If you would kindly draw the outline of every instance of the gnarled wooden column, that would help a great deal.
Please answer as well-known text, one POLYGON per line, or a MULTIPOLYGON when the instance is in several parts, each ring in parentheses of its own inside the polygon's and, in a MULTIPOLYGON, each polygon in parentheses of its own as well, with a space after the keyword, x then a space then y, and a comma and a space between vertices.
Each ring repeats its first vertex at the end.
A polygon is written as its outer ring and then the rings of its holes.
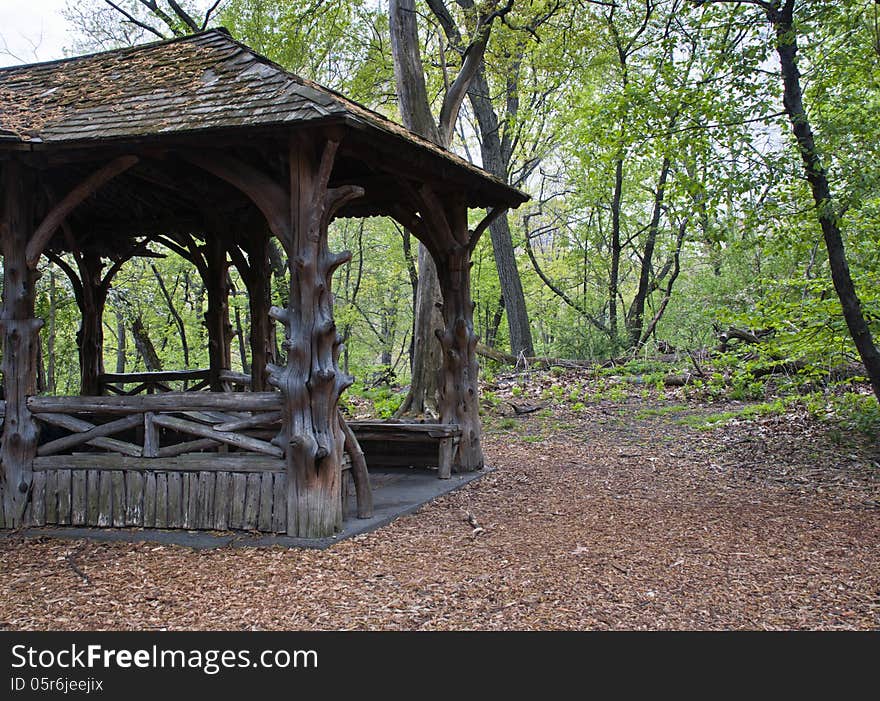
POLYGON ((288 534, 303 537, 327 536, 339 530, 342 522, 341 473, 344 439, 338 420, 338 399, 354 379, 340 371, 338 361, 342 342, 333 318, 332 274, 340 265, 350 260, 351 252, 330 253, 327 240, 327 228, 336 210, 349 200, 364 193, 359 187, 328 188, 328 184, 338 145, 336 140, 318 140, 295 134, 291 139, 289 154, 290 180, 290 232, 282 238, 290 263, 291 283, 287 309, 272 308, 271 316, 285 325, 287 362, 283 367, 270 365, 269 382, 281 390, 283 397, 282 428, 276 440, 284 449, 287 462, 288 490, 288 534))
POLYGON ((229 289, 228 278, 227 241, 226 237, 218 234, 207 234, 204 251, 205 267, 206 272, 204 281, 207 293, 207 309, 205 315, 205 321, 208 333, 209 367, 209 383, 212 391, 222 392, 224 388, 221 378, 222 371, 231 369, 231 345, 233 330, 229 320, 229 289))
POLYGON ((100 379, 104 372, 103 350, 104 340, 102 319, 109 289, 103 285, 101 276, 102 264, 100 256, 90 253, 78 259, 82 284, 81 293, 78 300, 81 314, 80 327, 76 336, 80 365, 81 383, 80 390, 82 395, 89 396, 101 395, 102 391, 100 379))
POLYGON ((269 236, 267 231, 253 233, 246 243, 234 244, 230 249, 230 255, 246 287, 248 294, 250 322, 251 378, 251 391, 258 392, 267 390, 266 370, 269 363, 275 360, 275 347, 276 343, 275 326, 269 315, 271 304, 271 277, 268 252, 269 236), (247 253, 246 260, 242 251, 247 253))
POLYGON ((33 461, 37 450, 38 426, 26 404, 27 397, 36 393, 37 348, 42 321, 35 318, 35 286, 37 278, 36 267, 28 265, 26 249, 34 229, 33 193, 34 179, 29 169, 14 161, 8 161, 1 166, 0 191, 2 195, 2 212, 0 222, 0 245, 4 259, 4 283, 0 321, 3 347, 2 370, 6 408, 0 447, 0 484, 6 527, 23 526, 23 517, 31 485, 33 461))
MULTIPOLYGON (((479 369, 475 352, 478 339, 473 328, 473 304, 470 294, 470 279, 471 255, 479 238, 503 209, 492 210, 472 231, 468 229, 467 206, 462 198, 451 195, 440 196, 428 185, 415 188, 401 182, 401 189, 406 199, 393 208, 391 216, 416 234, 429 250, 436 264, 443 299, 442 310, 444 328, 435 330, 442 349, 442 362, 439 371, 439 406, 441 423, 458 425, 463 433, 453 455, 451 469, 458 471, 480 470, 484 462, 481 447, 481 427, 479 415, 478 377, 479 369)), ((441 472, 440 477, 450 476, 441 472)))
MULTIPOLYGON (((457 424, 462 430, 460 441, 453 457, 452 469, 456 471, 470 471, 482 469, 484 461, 481 446, 481 427, 479 413, 478 377, 479 371, 475 350, 478 339, 473 328, 473 305, 470 293, 470 257, 475 238, 467 228, 467 209, 464 203, 452 201, 444 206, 445 221, 455 243, 436 262, 443 300, 442 313, 445 329, 435 331, 442 348, 442 363, 439 373, 439 406, 441 423, 457 424)), ((440 212, 436 210, 433 216, 438 216, 440 212)))

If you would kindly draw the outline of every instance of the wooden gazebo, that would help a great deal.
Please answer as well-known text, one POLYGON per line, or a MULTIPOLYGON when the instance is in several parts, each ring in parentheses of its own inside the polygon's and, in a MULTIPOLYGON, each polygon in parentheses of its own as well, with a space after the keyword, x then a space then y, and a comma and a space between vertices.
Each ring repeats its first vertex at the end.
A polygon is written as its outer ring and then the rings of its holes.
MULTIPOLYGON (((390 216, 410 230, 432 252, 442 285, 444 328, 436 330, 443 352, 439 423, 416 429, 443 438, 440 473, 482 467, 477 379, 469 270, 473 247, 494 216, 525 201, 525 196, 452 154, 334 92, 289 73, 218 29, 179 39, 47 63, 0 69, 0 242, 3 258, 2 334, 3 424, 0 445, 0 527, 13 528, 31 524, 251 529, 320 538, 339 530, 342 519, 342 478, 346 451, 361 465, 356 438, 338 411, 339 395, 353 382, 338 366, 341 341, 333 320, 332 274, 351 255, 328 250, 327 227, 334 217, 390 216), (193 261, 207 286, 210 367, 202 383, 208 391, 109 396, 103 365, 102 311, 113 276, 125 260, 144 253, 153 240, 193 261), (42 255, 63 266, 71 278, 83 318, 78 337, 82 384, 81 397, 38 396, 36 386, 40 320, 34 315, 37 268, 42 255), (251 312, 251 373, 248 391, 231 392, 227 272, 235 264, 248 289, 251 312), (286 308, 271 307, 267 249, 270 235, 277 237, 289 260, 291 282, 286 308), (274 320, 284 325, 286 361, 272 362, 274 320), (488 215, 469 229, 468 208, 488 209, 488 215)), ((363 472, 355 469, 361 499, 369 500, 363 472)))

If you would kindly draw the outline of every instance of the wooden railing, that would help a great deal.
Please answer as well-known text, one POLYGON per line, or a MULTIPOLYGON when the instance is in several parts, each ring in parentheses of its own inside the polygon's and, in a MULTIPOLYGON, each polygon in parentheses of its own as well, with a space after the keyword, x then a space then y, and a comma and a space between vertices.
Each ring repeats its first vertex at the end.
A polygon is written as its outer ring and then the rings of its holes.
POLYGON ((36 460, 43 466, 63 462, 70 464, 70 454, 83 446, 90 446, 91 452, 83 459, 93 464, 103 450, 110 464, 121 456, 139 459, 169 458, 208 450, 256 454, 281 459, 284 451, 269 440, 278 430, 270 428, 280 420, 281 399, 278 393, 247 393, 168 392, 137 396, 65 397, 37 396, 29 398, 28 406, 38 421, 69 433, 55 437, 39 446, 36 460), (57 456, 63 456, 63 460, 51 460, 57 456))
MULTIPOLYGON (((192 392, 204 390, 209 387, 210 375, 209 369, 193 369, 189 370, 151 371, 136 373, 104 373, 99 380, 104 394, 113 394, 125 396, 132 396, 142 394, 154 394, 181 391, 192 392), (180 386, 174 388, 173 383, 180 386)), ((225 392, 240 391, 250 387, 251 379, 249 375, 228 370, 220 372, 220 377, 225 392)))

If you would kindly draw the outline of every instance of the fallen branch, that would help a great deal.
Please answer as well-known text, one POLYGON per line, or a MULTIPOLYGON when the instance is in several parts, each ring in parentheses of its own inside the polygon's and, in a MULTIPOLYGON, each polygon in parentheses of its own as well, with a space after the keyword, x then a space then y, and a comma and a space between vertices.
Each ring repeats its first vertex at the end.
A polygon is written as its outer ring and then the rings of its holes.
POLYGON ((80 569, 74 560, 72 554, 68 553, 65 557, 69 566, 75 574, 76 573, 87 585, 91 586, 91 582, 89 578, 82 569, 80 569))
POLYGON ((591 361, 566 359, 547 357, 529 357, 523 356, 517 357, 489 347, 482 344, 477 344, 476 351, 478 355, 488 358, 497 362, 515 366, 525 363, 528 366, 547 368, 554 366, 579 369, 592 367, 597 364, 591 361))

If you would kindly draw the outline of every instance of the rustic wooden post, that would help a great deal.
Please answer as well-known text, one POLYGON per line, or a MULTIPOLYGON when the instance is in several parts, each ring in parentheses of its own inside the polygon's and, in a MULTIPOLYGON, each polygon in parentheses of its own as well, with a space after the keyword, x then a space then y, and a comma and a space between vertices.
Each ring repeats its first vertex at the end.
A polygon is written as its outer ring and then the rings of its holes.
POLYGON ((268 315, 271 304, 271 276, 268 251, 269 239, 268 232, 260 232, 255 234, 248 249, 249 273, 244 279, 249 295, 251 365, 251 390, 257 392, 267 390, 266 369, 270 360, 274 360, 275 346, 275 326, 268 315))
POLYGON ((301 537, 323 537, 339 531, 342 521, 341 474, 344 440, 337 413, 339 396, 354 380, 339 369, 338 360, 342 342, 333 318, 332 274, 337 268, 352 258, 349 251, 333 255, 328 249, 327 228, 335 211, 349 200, 364 193, 359 187, 328 188, 328 183, 339 142, 333 138, 314 140, 298 134, 291 137, 289 156, 290 178, 290 225, 287 235, 282 238, 290 263, 291 282, 287 309, 272 308, 271 316, 285 325, 287 362, 283 367, 269 365, 269 382, 281 390, 283 396, 282 427, 276 441, 285 451, 288 481, 288 534, 301 537))
POLYGON ((206 277, 204 281, 207 293, 208 303, 205 319, 209 342, 209 383, 212 391, 221 393, 224 389, 221 377, 222 371, 231 369, 231 343, 233 332, 229 319, 229 298, 227 244, 227 238, 220 234, 207 234, 205 245, 206 277))
POLYGON ((103 285, 101 273, 103 265, 99 256, 90 252, 83 255, 78 262, 82 279, 80 304, 81 322, 76 338, 79 355, 81 380, 80 393, 86 396, 94 396, 102 394, 101 377, 105 372, 103 354, 104 339, 102 318, 109 288, 103 285))
POLYGON ((478 340, 473 327, 473 304, 470 293, 470 257, 476 238, 468 229, 467 208, 463 202, 452 201, 445 203, 445 220, 454 243, 436 263, 443 300, 442 312, 445 328, 436 332, 443 351, 439 382, 439 406, 441 422, 459 425, 462 433, 453 457, 452 469, 456 471, 470 471, 482 469, 484 461, 481 446, 481 427, 479 415, 478 377, 479 367, 476 358, 476 345, 478 340))
POLYGON ((4 280, 0 326, 3 347, 2 370, 6 410, 0 446, 0 464, 2 496, 6 527, 21 527, 31 486, 33 461, 37 451, 38 426, 26 404, 27 397, 36 393, 37 348, 42 321, 35 318, 35 303, 36 265, 28 265, 26 249, 34 229, 33 193, 35 184, 33 174, 18 162, 11 160, 3 164, 0 179, 3 207, 0 222, 0 245, 3 254, 4 280))

